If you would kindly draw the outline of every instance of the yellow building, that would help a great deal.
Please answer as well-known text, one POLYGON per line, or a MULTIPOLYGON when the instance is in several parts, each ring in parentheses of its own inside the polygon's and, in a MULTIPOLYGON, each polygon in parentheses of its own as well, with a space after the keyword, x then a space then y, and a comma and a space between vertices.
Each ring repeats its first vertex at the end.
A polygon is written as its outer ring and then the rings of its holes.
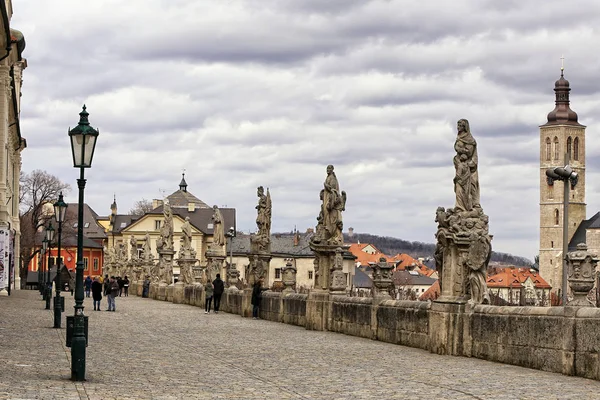
MULTIPOLYGON (((179 190, 166 197, 173 213, 173 233, 175 258, 178 258, 182 228, 186 218, 189 217, 192 230, 192 246, 201 265, 205 265, 205 253, 208 248, 209 244, 213 242, 213 209, 205 203, 187 191, 187 184, 183 176, 179 190)), ((147 232, 149 236, 151 251, 154 259, 158 260, 158 254, 156 250, 156 243, 160 236, 160 229, 164 221, 163 208, 164 200, 153 200, 153 209, 143 215, 132 215, 118 214, 116 199, 111 206, 111 215, 107 218, 100 218, 98 222, 107 228, 107 247, 117 249, 122 242, 128 250, 127 258, 130 254, 129 244, 132 236, 137 240, 138 255, 142 253, 147 232)), ((219 208, 223 217, 225 232, 231 227, 236 228, 235 208, 219 208)), ((178 276, 178 269, 174 268, 174 274, 178 276)))

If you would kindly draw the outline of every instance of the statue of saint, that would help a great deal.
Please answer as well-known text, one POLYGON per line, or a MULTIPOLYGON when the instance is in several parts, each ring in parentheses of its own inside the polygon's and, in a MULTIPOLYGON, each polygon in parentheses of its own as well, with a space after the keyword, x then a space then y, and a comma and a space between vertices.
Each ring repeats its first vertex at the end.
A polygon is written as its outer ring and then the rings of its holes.
POLYGON ((263 236, 270 237, 271 219, 272 207, 270 195, 268 188, 267 191, 267 195, 264 194, 264 189, 261 185, 257 189, 257 195, 259 199, 258 205, 255 207, 257 210, 257 217, 256 222, 258 229, 258 235, 263 236))
POLYGON ((163 213, 164 217, 163 224, 160 231, 160 238, 157 244, 157 249, 168 250, 173 250, 173 218, 171 209, 168 200, 165 200, 163 208, 163 213))
POLYGON ((131 234, 130 241, 130 260, 134 260, 138 259, 137 242, 136 238, 132 235, 131 234))
POLYGON ((146 231, 144 244, 143 248, 144 258, 147 261, 152 260, 151 249, 150 236, 148 231, 146 231))
POLYGON ((187 250, 191 250, 192 248, 191 242, 192 238, 192 230, 189 216, 185 218, 185 222, 182 226, 182 249, 187 250))
POLYGON ((328 244, 342 244, 343 240, 342 229, 343 229, 342 212, 345 209, 346 195, 345 191, 340 193, 339 184, 335 174, 333 165, 327 165, 327 176, 324 185, 322 210, 323 214, 323 223, 328 241, 328 244))
POLYGON ((213 214, 212 218, 213 222, 213 244, 221 246, 225 245, 225 239, 222 214, 215 204, 213 207, 213 214))
POLYGON ((454 179, 456 198, 456 208, 462 211, 470 211, 474 208, 481 208, 480 203, 480 195, 478 173, 478 164, 477 145, 475 140, 470 131, 469 122, 465 119, 460 119, 457 124, 457 128, 458 132, 454 147, 457 154, 454 159, 454 163, 456 170, 456 176, 454 179))

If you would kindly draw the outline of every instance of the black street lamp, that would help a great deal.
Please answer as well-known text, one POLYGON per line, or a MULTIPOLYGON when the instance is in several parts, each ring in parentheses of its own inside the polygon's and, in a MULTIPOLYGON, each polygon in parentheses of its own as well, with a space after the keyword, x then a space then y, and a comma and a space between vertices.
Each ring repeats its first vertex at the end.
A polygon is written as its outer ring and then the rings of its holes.
POLYGON ((562 257, 563 261, 562 266, 562 283, 561 287, 562 295, 562 306, 566 305, 568 300, 567 295, 567 263, 568 241, 568 219, 569 197, 569 188, 574 189, 578 181, 578 175, 569 164, 569 155, 568 152, 565 156, 566 163, 565 167, 550 168, 546 170, 547 182, 549 185, 553 185, 555 180, 564 181, 563 206, 563 242, 562 257))
POLYGON ((48 254, 47 267, 46 296, 46 309, 50 311, 50 303, 52 295, 52 284, 50 276, 50 266, 49 259, 50 255, 51 243, 54 237, 55 231, 50 221, 48 228, 47 226, 46 231, 46 238, 48 245, 48 250, 49 248, 48 254))
POLYGON ((46 235, 44 232, 44 240, 42 240, 42 246, 41 257, 42 261, 41 276, 41 282, 42 288, 41 290, 43 299, 46 300, 46 274, 44 271, 44 266, 46 259, 46 252, 48 249, 48 239, 46 239, 46 235))
POLYGON ((77 381, 85 381, 86 349, 87 341, 85 335, 85 329, 83 275, 83 222, 84 190, 86 182, 84 178, 84 170, 91 167, 92 160, 99 131, 93 128, 88 121, 88 114, 84 105, 80 116, 80 120, 77 126, 68 132, 71 142, 74 168, 80 168, 80 177, 77 181, 79 192, 78 208, 77 253, 75 288, 75 302, 73 334, 71 345, 71 379, 77 381))
POLYGON ((57 254, 57 266, 56 285, 54 305, 54 328, 61 328, 61 317, 62 303, 60 293, 62 284, 60 271, 61 263, 61 247, 62 225, 64 221, 67 207, 67 205, 64 201, 62 191, 59 196, 58 201, 54 204, 55 218, 58 224, 57 254))

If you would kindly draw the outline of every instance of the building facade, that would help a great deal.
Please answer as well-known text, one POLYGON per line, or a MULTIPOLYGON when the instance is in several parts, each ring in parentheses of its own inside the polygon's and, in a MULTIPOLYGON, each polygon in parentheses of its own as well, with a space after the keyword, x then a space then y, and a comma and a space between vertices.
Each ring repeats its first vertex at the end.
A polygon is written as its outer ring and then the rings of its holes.
POLYGON ((21 152, 26 148, 26 140, 22 137, 19 123, 21 102, 22 73, 28 64, 22 57, 22 52, 25 47, 25 41, 21 32, 10 28, 10 21, 13 13, 11 0, 0 0, 0 88, 0 142, 2 150, 0 154, 0 295, 8 295, 9 289, 20 289, 21 281, 19 264, 20 244, 19 202, 19 181, 21 169, 21 152))

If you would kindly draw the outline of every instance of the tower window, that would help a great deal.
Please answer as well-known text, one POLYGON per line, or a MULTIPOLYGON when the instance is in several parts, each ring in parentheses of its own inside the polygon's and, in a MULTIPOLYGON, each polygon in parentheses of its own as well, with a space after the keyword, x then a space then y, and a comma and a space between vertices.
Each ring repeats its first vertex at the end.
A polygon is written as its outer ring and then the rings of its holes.
POLYGON ((551 248, 554 248, 554 241, 551 241, 551 248))
POLYGON ((558 160, 559 158, 559 142, 557 137, 555 137, 554 140, 554 160, 558 160))
POLYGON ((574 140, 573 147, 573 160, 579 160, 579 138, 576 137, 574 140))
POLYGON ((549 137, 547 137, 546 140, 546 161, 550 161, 551 159, 551 141, 549 137))
POLYGON ((560 210, 556 209, 554 211, 554 219, 555 219, 554 223, 555 225, 559 225, 559 211, 560 210))
POLYGON ((567 140, 567 150, 568 158, 571 159, 572 142, 572 138, 570 136, 567 140))

